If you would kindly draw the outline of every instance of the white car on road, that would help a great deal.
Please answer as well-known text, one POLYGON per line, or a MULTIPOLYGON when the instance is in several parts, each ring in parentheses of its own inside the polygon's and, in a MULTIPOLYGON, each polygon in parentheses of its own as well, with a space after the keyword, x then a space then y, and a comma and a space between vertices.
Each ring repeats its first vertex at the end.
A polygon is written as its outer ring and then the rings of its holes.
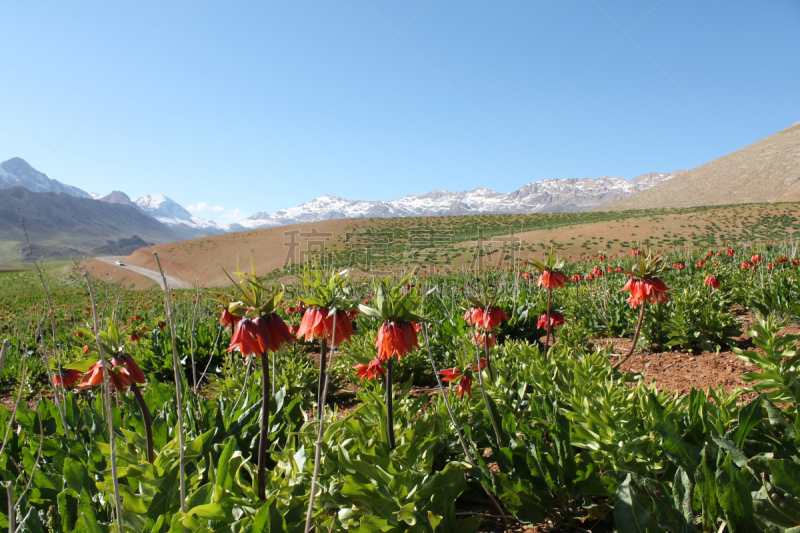
POLYGON ((115 263, 116 265, 121 266, 125 266, 124 262, 121 260, 117 260, 115 263))

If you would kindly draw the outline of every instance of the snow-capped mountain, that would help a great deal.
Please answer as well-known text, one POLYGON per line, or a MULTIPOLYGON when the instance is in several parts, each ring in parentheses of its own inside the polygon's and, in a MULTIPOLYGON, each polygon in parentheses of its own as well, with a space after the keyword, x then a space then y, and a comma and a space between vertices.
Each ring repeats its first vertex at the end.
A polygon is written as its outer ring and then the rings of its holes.
POLYGON ((0 164, 0 188, 4 189, 8 189, 19 186, 34 192, 48 192, 61 193, 80 198, 91 198, 89 194, 78 188, 60 183, 56 180, 50 179, 43 173, 36 170, 32 167, 23 159, 18 157, 14 157, 0 164))
POLYGON ((80 189, 49 178, 29 165, 24 159, 16 157, 0 163, 0 189, 8 189, 19 186, 34 192, 54 192, 80 198, 89 198, 107 203, 128 205, 137 209, 151 218, 168 226, 178 235, 183 238, 189 238, 219 234, 229 231, 228 227, 192 214, 177 203, 161 194, 148 195, 133 202, 124 192, 116 191, 104 196, 94 193, 88 193, 80 189))
POLYGON ((187 226, 193 228, 210 230, 219 229, 222 233, 228 228, 218 225, 213 221, 194 215, 177 203, 169 198, 161 194, 151 194, 138 199, 134 203, 144 212, 159 221, 170 226, 181 225, 187 226))
POLYGON ((681 174, 686 170, 679 170, 668 173, 653 173, 641 175, 632 180, 616 177, 542 180, 530 183, 515 191, 503 193, 483 188, 468 191, 452 192, 436 190, 424 194, 407 196, 392 201, 372 201, 350 200, 328 195, 320 197, 296 207, 284 209, 274 213, 259 212, 239 223, 242 228, 250 229, 344 218, 373 218, 474 215, 481 214, 519 214, 588 211, 613 202, 681 174))

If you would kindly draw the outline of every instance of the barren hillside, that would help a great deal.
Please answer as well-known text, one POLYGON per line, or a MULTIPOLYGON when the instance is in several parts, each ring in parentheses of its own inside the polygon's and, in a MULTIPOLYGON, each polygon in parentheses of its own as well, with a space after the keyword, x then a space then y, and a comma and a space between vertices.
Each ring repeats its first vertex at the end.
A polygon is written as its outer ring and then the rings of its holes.
POLYGON ((790 127, 745 147, 650 188, 598 209, 598 211, 617 211, 637 209, 754 203, 794 202, 800 200, 800 121, 790 127))

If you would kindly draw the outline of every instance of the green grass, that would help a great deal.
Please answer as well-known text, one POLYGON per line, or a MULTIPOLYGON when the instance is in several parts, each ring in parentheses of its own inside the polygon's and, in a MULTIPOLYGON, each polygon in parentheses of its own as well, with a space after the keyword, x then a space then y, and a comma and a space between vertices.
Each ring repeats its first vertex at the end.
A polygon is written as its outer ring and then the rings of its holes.
MULTIPOLYGON (((37 273, 32 264, 1 264, 0 269, 0 295, 9 295, 17 293, 43 294, 41 283, 37 273)), ((71 263, 67 261, 44 263, 43 275, 51 289, 64 288, 72 285, 72 273, 68 267, 71 263)))

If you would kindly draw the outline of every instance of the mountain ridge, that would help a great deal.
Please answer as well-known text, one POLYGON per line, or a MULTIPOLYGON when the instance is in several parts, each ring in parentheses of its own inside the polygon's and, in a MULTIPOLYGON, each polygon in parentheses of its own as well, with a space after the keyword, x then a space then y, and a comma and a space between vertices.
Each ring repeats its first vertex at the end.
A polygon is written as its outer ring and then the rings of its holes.
POLYGON ((597 208, 602 211, 671 207, 689 207, 751 203, 800 202, 800 121, 787 128, 693 169, 670 181, 662 183, 610 204, 597 208))
POLYGON ((596 208, 680 175, 687 171, 682 169, 666 173, 652 173, 639 175, 632 180, 616 177, 551 179, 531 182, 510 193, 501 193, 485 188, 452 192, 436 189, 423 194, 407 195, 396 200, 382 201, 350 200, 331 195, 325 195, 295 207, 283 209, 274 213, 263 212, 257 213, 234 225, 244 229, 252 229, 343 218, 376 218, 494 214, 521 214, 589 211, 596 208))

